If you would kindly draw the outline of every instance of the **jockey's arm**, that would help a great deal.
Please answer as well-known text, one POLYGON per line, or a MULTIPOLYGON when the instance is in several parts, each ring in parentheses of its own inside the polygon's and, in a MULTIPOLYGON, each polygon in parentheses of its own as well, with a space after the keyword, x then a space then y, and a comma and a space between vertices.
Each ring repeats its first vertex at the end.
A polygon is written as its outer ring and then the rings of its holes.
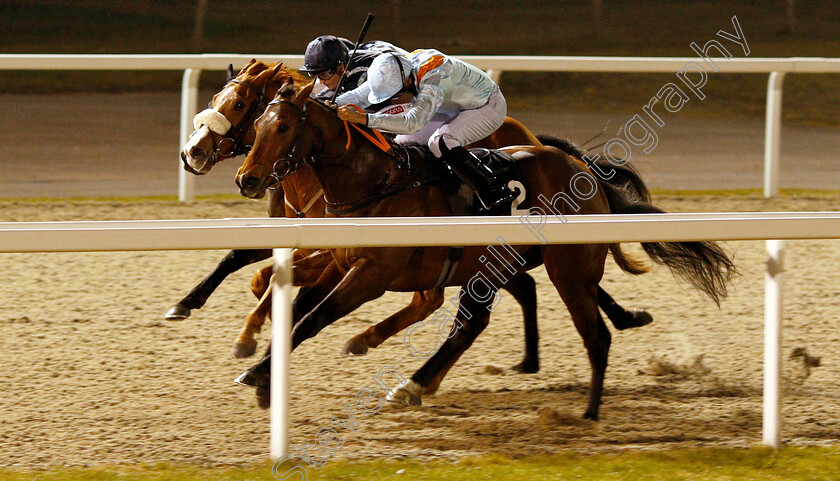
POLYGON ((443 91, 440 87, 438 71, 427 75, 420 84, 417 95, 407 111, 397 114, 368 114, 368 127, 398 134, 410 134, 418 131, 426 125, 440 108, 443 103, 444 97, 443 91))
POLYGON ((365 108, 369 106, 368 95, 371 89, 369 82, 364 82, 357 88, 341 95, 336 98, 336 105, 341 106, 351 104, 359 105, 360 107, 365 108))

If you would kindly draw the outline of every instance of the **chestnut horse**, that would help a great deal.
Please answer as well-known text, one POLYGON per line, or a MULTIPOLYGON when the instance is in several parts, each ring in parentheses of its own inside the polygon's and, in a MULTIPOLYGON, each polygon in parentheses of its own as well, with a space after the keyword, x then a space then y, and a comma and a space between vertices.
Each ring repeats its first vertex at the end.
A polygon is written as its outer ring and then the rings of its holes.
MULTIPOLYGON (((200 113, 197 118, 203 117, 211 124, 218 115, 231 126, 222 135, 206 124, 200 125, 182 150, 181 156, 186 170, 197 175, 207 174, 216 163, 247 151, 254 138, 253 122, 263 111, 268 99, 272 98, 282 84, 290 79, 302 82, 307 78, 278 64, 270 65, 252 59, 234 79, 230 70, 228 83, 213 99, 211 112, 200 113)), ((407 307, 349 340, 342 351, 346 354, 361 355, 411 324, 421 321, 443 304, 444 294, 442 287, 416 294, 407 307)), ((284 181, 282 188, 269 190, 268 209, 270 217, 324 217, 325 208, 322 192, 310 169, 302 169, 284 181)), ((233 250, 225 256, 215 270, 167 313, 168 319, 184 319, 194 309, 201 307, 212 292, 226 276, 246 265, 269 258, 272 250, 233 250)), ((506 288, 522 306, 525 322, 526 351, 522 362, 512 367, 516 372, 533 373, 539 370, 535 283, 528 274, 524 273, 513 280, 506 288)), ((270 278, 272 266, 268 266, 255 273, 250 287, 260 302, 248 315, 234 345, 233 357, 245 357, 252 355, 256 349, 255 335, 259 333, 271 308, 270 278)), ((332 260, 330 252, 297 249, 293 259, 295 285, 304 286, 313 283, 332 260)), ((624 329, 649 323, 652 318, 645 311, 626 311, 605 294, 604 303, 624 329)), ((504 142, 506 138, 514 139, 516 143, 539 142, 526 128, 510 118, 504 128, 493 136, 490 142, 504 142)))
MULTIPOLYGON (((451 214, 446 194, 439 186, 424 181, 422 170, 395 169, 394 157, 347 130, 332 107, 309 98, 314 82, 296 92, 293 85, 284 86, 255 124, 256 141, 235 179, 245 197, 258 198, 290 172, 308 163, 323 188, 328 205, 352 209, 355 216, 443 216, 451 214)), ((314 285, 299 296, 293 306, 292 349, 368 301, 378 298, 387 291, 421 291, 436 287, 449 247, 332 248, 333 260, 314 285)), ((622 267, 635 264, 615 245, 540 245, 510 247, 506 266, 495 261, 493 273, 501 273, 515 265, 521 272, 544 264, 551 280, 568 309, 587 350, 592 371, 586 418, 598 419, 611 336, 598 310, 598 284, 602 277, 608 250, 622 267)), ((523 146, 505 149, 522 167, 529 190, 525 207, 549 209, 557 215, 662 212, 630 191, 599 180, 562 150, 547 146, 523 146), (593 190, 586 195, 572 197, 571 183, 580 176, 589 180, 593 190), (545 199, 541 207, 536 200, 545 199)), ((411 378, 389 394, 388 400, 420 405, 422 395, 436 392, 445 374, 488 324, 497 288, 491 283, 484 284, 488 292, 478 295, 468 285, 488 263, 485 247, 465 246, 462 258, 446 285, 461 286, 460 305, 452 330, 445 342, 411 378)), ((682 243, 643 243, 643 248, 656 262, 663 263, 718 303, 726 294, 727 283, 736 269, 726 253, 714 242, 686 242, 682 243)), ((261 361, 242 376, 257 385, 259 405, 266 406, 270 398, 270 349, 261 361)))
MULTIPOLYGON (((268 99, 272 98, 283 83, 290 79, 302 85, 308 79, 280 64, 266 64, 252 59, 234 78, 232 68, 228 70, 228 82, 211 102, 212 112, 203 112, 196 117, 205 119, 182 150, 181 156, 186 170, 197 175, 207 174, 216 163, 247 151, 254 140, 253 122, 264 110, 268 99), (231 125, 223 135, 215 131, 210 126, 219 115, 221 123, 231 125)), ((323 217, 325 206, 320 185, 307 167, 285 180, 282 188, 268 190, 268 211, 270 216, 309 217, 323 217)), ((408 307, 349 340, 342 351, 346 354, 361 355, 406 327, 425 318, 443 304, 443 287, 429 291, 416 293, 408 307)), ((215 270, 167 313, 168 319, 182 319, 189 316, 192 309, 199 309, 227 275, 249 264, 269 258, 271 250, 233 250, 224 257, 215 270)), ((522 306, 525 323, 525 357, 512 369, 522 372, 537 372, 539 368, 535 286, 533 279, 526 272, 512 279, 505 287, 522 306)), ((256 272, 252 280, 251 289, 260 302, 248 315, 234 346, 233 357, 251 356, 256 348, 255 336, 260 330, 270 310, 270 285, 271 265, 256 272)), ((296 285, 310 285, 333 259, 328 252, 295 250, 294 275, 296 285)), ((540 145, 540 141, 518 122, 509 117, 498 131, 474 145, 491 148, 519 144, 540 145)), ((643 326, 653 319, 646 311, 625 310, 599 287, 599 304, 618 329, 643 326)), ((642 195, 648 195, 644 184, 633 186, 642 195)), ((546 142, 557 143, 563 141, 542 137, 546 142)), ((574 147, 567 144, 563 147, 568 151, 574 147)))

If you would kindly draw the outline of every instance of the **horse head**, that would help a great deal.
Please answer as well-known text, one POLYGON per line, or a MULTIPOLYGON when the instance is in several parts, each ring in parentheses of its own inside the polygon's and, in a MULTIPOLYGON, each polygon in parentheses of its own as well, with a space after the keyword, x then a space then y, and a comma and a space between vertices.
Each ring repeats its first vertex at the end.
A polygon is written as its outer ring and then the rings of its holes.
POLYGON ((255 141, 243 164, 238 170, 236 181, 242 195, 251 198, 262 198, 265 194, 266 190, 285 178, 290 173, 303 165, 312 152, 314 139, 311 134, 307 136, 306 107, 315 82, 311 82, 298 90, 294 89, 294 81, 290 80, 280 88, 275 97, 267 106, 263 114, 254 122, 255 132, 255 141))
MULTIPOLYGON (((185 170, 198 175, 204 174, 210 171, 215 163, 240 154, 247 153, 254 140, 253 122, 262 113, 268 99, 272 97, 286 81, 293 79, 304 82, 306 77, 285 67, 282 63, 268 64, 252 59, 234 78, 230 78, 222 90, 214 96, 208 109, 201 112, 194 118, 194 132, 182 149, 181 156, 185 170)), ((229 67, 228 76, 232 77, 232 67, 229 67)))

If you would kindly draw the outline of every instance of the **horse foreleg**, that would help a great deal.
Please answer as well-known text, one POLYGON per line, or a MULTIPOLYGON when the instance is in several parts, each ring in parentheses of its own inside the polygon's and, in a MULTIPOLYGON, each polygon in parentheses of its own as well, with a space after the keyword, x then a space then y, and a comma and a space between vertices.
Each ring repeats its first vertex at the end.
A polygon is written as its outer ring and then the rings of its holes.
POLYGON ((490 295, 488 299, 476 300, 467 292, 466 288, 462 288, 459 310, 448 338, 424 365, 412 376, 411 380, 391 391, 386 399, 393 402, 397 402, 409 405, 420 405, 422 396, 436 392, 445 376, 462 354, 467 350, 477 337, 488 325, 492 303, 494 295, 490 295))
POLYGON ((318 279, 327 267, 333 260, 332 254, 327 250, 317 250, 303 257, 294 260, 293 267, 293 281, 295 286, 305 286, 314 284, 318 279))
POLYGON ((251 357, 255 352, 257 345, 255 337, 261 330, 266 320, 270 316, 271 308, 272 291, 271 287, 273 280, 273 265, 269 265, 257 271, 252 278, 251 289, 254 294, 259 300, 257 305, 249 313, 243 326, 234 344, 232 357, 237 358, 251 357))
MULTIPOLYGON (((268 265, 257 271, 252 278, 251 285, 251 290, 259 300, 257 305, 249 312, 244 325, 234 344, 233 357, 238 358, 249 357, 254 354, 257 344, 255 337, 261 330, 266 320, 270 316, 272 305, 271 287, 273 280, 273 265, 268 265)), ((293 278, 296 286, 309 286, 315 283, 328 265, 333 261, 330 252, 322 250, 298 256, 293 265, 293 278)), ((296 250, 295 254, 301 251, 296 250)))
POLYGON ((245 266, 271 257, 272 249, 249 249, 247 250, 231 250, 220 262, 215 269, 196 286, 181 300, 165 314, 165 318, 171 320, 180 320, 189 317, 192 309, 201 309, 209 297, 227 276, 245 266))
MULTIPOLYGON (((335 287, 342 280, 343 274, 334 262, 329 264, 315 284, 301 288, 293 303, 293 316, 292 329, 306 313, 321 302, 335 287)), ((270 403, 271 342, 268 348, 260 362, 251 367, 236 379, 237 383, 256 387, 259 407, 267 408, 270 403)), ((276 335, 286 335, 283 333, 276 333, 276 335)))
POLYGON ((510 279, 503 287, 507 291, 515 298, 522 308, 524 325, 525 341, 525 352, 522 362, 512 367, 513 370, 522 373, 535 373, 539 371, 539 335, 537 321, 537 304, 536 285, 534 279, 528 274, 523 272, 510 279))
POLYGON ((318 305, 313 307, 294 327, 292 338, 292 349, 296 348, 303 341, 314 336, 324 328, 369 301, 382 296, 391 282, 398 276, 409 256, 405 256, 406 261, 382 266, 368 259, 364 259, 356 263, 351 267, 332 291, 318 305))
POLYGON ((444 303, 444 288, 440 287, 432 290, 416 292, 410 304, 391 316, 350 339, 343 348, 342 354, 349 355, 365 355, 369 348, 375 348, 387 339, 409 326, 424 319, 430 315, 444 303))

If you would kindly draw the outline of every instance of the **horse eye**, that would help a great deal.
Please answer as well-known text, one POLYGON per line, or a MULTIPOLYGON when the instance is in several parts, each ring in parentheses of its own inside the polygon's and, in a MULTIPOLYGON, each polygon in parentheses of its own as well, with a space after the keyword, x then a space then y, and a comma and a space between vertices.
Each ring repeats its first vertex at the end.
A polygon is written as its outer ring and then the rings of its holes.
POLYGON ((284 124, 278 126, 278 133, 284 133, 288 131, 289 130, 289 126, 284 124))
POLYGON ((245 106, 243 102, 239 101, 237 101, 234 108, 236 109, 234 110, 242 110, 244 107, 245 106))

